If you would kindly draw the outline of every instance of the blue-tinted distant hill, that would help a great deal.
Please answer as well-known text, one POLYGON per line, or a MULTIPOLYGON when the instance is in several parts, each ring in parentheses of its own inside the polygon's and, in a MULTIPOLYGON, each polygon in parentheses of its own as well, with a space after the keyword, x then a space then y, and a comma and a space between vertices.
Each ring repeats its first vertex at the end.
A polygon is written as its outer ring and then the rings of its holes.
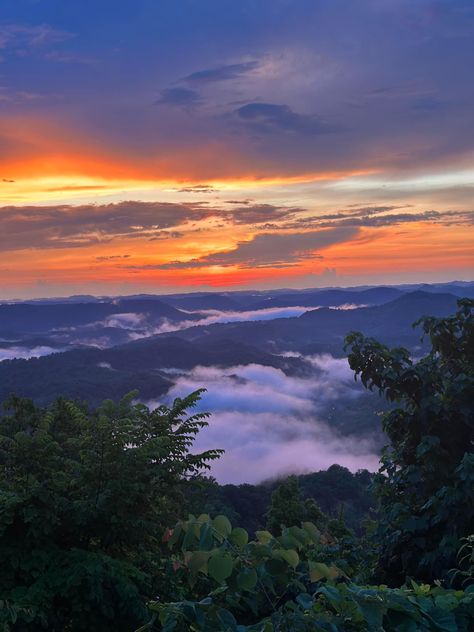
POLYGON ((309 308, 323 305, 364 304, 378 304, 391 300, 402 292, 393 288, 372 288, 357 290, 316 290, 256 292, 198 293, 167 296, 140 295, 125 297, 104 297, 74 296, 68 299, 48 299, 0 304, 0 359, 9 355, 1 350, 19 348, 26 355, 28 347, 34 347, 33 339, 42 339, 42 345, 52 349, 64 350, 86 346, 93 347, 109 347, 168 330, 181 323, 186 325, 207 318, 209 310, 224 314, 284 307, 301 306, 309 308))
POLYGON ((52 329, 82 326, 102 321, 111 316, 123 313, 146 313, 156 320, 165 319, 176 322, 190 317, 164 302, 154 299, 133 300, 125 298, 114 300, 105 300, 101 302, 91 302, 79 303, 73 302, 40 304, 24 302, 0 305, 0 332, 6 331, 21 333, 49 333, 52 329))
POLYGON ((244 299, 238 300, 226 294, 214 293, 204 295, 194 294, 176 297, 172 296, 163 297, 163 300, 174 307, 180 309, 194 311, 205 310, 238 311, 245 309, 248 304, 244 299))
POLYGON ((196 342, 206 340, 210 342, 223 337, 247 344, 255 345, 265 350, 274 352, 295 351, 303 353, 321 353, 328 352, 338 356, 343 355, 343 345, 345 337, 349 331, 357 330, 375 337, 388 344, 395 346, 404 345, 411 348, 420 345, 421 330, 413 329, 412 324, 423 315, 445 316, 456 311, 457 297, 450 294, 438 294, 416 291, 401 296, 395 300, 381 305, 347 310, 324 308, 309 311, 297 318, 278 319, 265 322, 254 322, 219 324, 206 327, 196 326, 181 332, 181 336, 196 342))
POLYGON ((449 294, 435 294, 418 291, 403 295, 393 301, 377 306, 346 310, 323 308, 307 312, 298 318, 288 318, 269 321, 219 324, 192 327, 179 332, 157 335, 105 349, 79 349, 35 359, 5 361, 0 363, 0 401, 13 392, 45 402, 60 394, 97 401, 106 397, 118 397, 133 389, 139 389, 143 397, 155 397, 165 392, 171 384, 169 369, 185 372, 198 365, 208 366, 229 367, 254 363, 279 368, 289 374, 304 375, 308 365, 302 358, 281 356, 286 351, 304 354, 329 353, 342 357, 344 338, 350 330, 359 330, 395 346, 402 344, 415 350, 419 349, 421 332, 412 328, 412 323, 424 314, 443 316, 455 312, 457 299, 449 294))
POLYGON ((339 306, 348 304, 357 305, 378 305, 395 299, 404 294, 402 290, 391 287, 379 287, 363 290, 332 289, 315 291, 304 291, 281 294, 270 298, 266 298, 255 304, 254 308, 262 308, 292 306, 322 307, 339 306))

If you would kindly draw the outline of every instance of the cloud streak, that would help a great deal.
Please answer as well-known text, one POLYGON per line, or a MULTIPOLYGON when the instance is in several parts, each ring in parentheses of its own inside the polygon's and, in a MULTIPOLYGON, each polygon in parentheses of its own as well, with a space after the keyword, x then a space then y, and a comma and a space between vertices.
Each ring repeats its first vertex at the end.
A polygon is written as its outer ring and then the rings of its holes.
POLYGON ((279 318, 290 318, 297 317, 310 310, 315 309, 314 307, 293 306, 289 307, 278 307, 253 310, 230 311, 214 310, 201 310, 198 312, 190 312, 203 318, 191 321, 186 320, 179 323, 166 322, 157 329, 153 330, 155 334, 177 331, 189 328, 195 326, 206 326, 218 323, 249 322, 273 320, 279 318))
POLYGON ((340 127, 328 124, 319 117, 312 115, 304 115, 293 111, 289 106, 269 103, 250 103, 238 108, 234 113, 238 120, 242 121, 254 132, 264 134, 270 134, 276 132, 293 133, 308 136, 325 134, 340 131, 340 127))
POLYGON ((61 349, 42 345, 31 347, 21 346, 21 345, 5 347, 2 347, 0 342, 0 362, 7 360, 20 359, 37 358, 61 351, 61 349))
POLYGON ((234 80, 242 77, 255 70, 258 66, 258 61, 250 61, 246 62, 223 65, 197 71, 188 75, 182 79, 183 82, 195 85, 200 85, 234 80))
POLYGON ((161 96, 155 103, 157 105, 162 105, 174 107, 179 107, 187 109, 194 108, 202 102, 200 95, 196 91, 183 87, 172 87, 174 88, 169 88, 162 91, 161 96))
POLYGON ((357 233, 357 229, 350 227, 332 229, 299 233, 265 233, 259 234, 249 241, 239 243, 236 248, 227 252, 213 254, 188 262, 176 262, 159 266, 162 269, 197 268, 215 265, 224 267, 238 265, 245 268, 266 267, 276 268, 282 266, 287 267, 298 264, 306 259, 315 259, 321 257, 315 251, 329 246, 333 244, 351 240, 357 233))
POLYGON ((0 249, 11 250, 27 248, 75 248, 108 241, 122 237, 150 239, 160 239, 174 236, 165 230, 193 221, 201 221, 212 214, 198 205, 184 205, 171 203, 128 201, 102 205, 67 205, 46 207, 34 206, 16 207, 12 206, 0 208, 0 224, 2 228, 0 235, 0 249))
MULTIPOLYGON (((306 252, 335 242, 353 238, 359 229, 395 226, 419 222, 448 226, 457 225, 471 226, 474 221, 474 211, 450 210, 400 211, 407 207, 391 206, 379 206, 345 209, 330 213, 313 214, 306 208, 234 200, 214 206, 207 206, 200 202, 191 203, 143 202, 130 200, 122 202, 106 204, 36 206, 0 206, 0 249, 5 250, 25 249, 78 248, 122 238, 153 240, 183 238, 185 229, 194 229, 211 219, 264 232, 256 235, 253 240, 243 242, 230 252, 210 256, 187 264, 187 268, 205 265, 230 265, 236 260, 247 258, 250 264, 261 259, 263 265, 277 263, 288 255, 288 261, 304 258, 306 252), (286 231, 286 235, 275 235, 274 231, 286 231), (303 252, 302 258, 293 253, 303 252)), ((181 189, 183 193, 209 194, 217 191, 205 184, 181 189)), ((132 255, 102 255, 95 258, 100 262, 129 257, 132 255)), ((186 267, 181 262, 166 267, 186 267)))
POLYGON ((39 49, 66 41, 72 38, 73 34, 64 30, 58 29, 46 24, 33 25, 15 23, 5 24, 0 26, 0 50, 17 52, 22 56, 28 51, 39 49))

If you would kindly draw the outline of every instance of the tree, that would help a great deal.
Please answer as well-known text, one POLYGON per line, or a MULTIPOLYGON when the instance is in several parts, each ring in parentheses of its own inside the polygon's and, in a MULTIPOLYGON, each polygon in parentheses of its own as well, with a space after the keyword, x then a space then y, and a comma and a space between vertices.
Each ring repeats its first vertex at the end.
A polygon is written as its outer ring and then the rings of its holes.
POLYGON ((201 390, 183 399, 176 399, 171 408, 162 406, 153 411, 132 401, 136 394, 132 393, 117 404, 107 400, 96 410, 88 411, 85 407, 61 398, 47 409, 39 409, 31 401, 12 397, 6 406, 7 414, 0 419, 0 598, 9 606, 0 613, 0 623, 8 625, 8 617, 19 618, 14 630, 100 630, 104 629, 129 630, 144 620, 146 599, 155 594, 162 581, 162 561, 157 554, 165 525, 183 510, 185 492, 191 479, 219 455, 220 450, 191 455, 190 449, 199 430, 207 424, 205 412, 188 416, 187 410, 197 405, 201 390))
POLYGON ((461 539, 474 532, 474 319, 474 300, 458 300, 459 309, 454 316, 446 318, 423 317, 419 322, 431 343, 431 351, 424 357, 416 361, 405 348, 391 349, 359 333, 352 333, 345 339, 349 350, 349 364, 366 388, 378 391, 399 406, 385 415, 383 424, 390 443, 383 453, 380 470, 376 483, 380 504, 381 522, 379 532, 382 548, 379 571, 385 581, 398 582, 409 576, 430 580, 445 578, 450 568, 454 566, 461 539))
POLYGON ((322 526, 326 519, 316 502, 312 499, 302 500, 297 476, 289 476, 286 480, 282 482, 272 494, 270 506, 266 515, 267 521, 267 529, 273 533, 279 532, 283 526, 297 524, 306 521, 310 521, 315 522, 318 526, 322 526))
POLYGON ((151 621, 139 631, 158 629, 165 632, 290 632, 401 632, 409 630, 429 632, 450 631, 469 632, 474 620, 474 592, 447 590, 439 586, 419 585, 414 582, 402 589, 389 589, 385 586, 364 586, 353 584, 344 572, 334 563, 321 561, 321 555, 326 556, 328 547, 322 542, 322 533, 310 522, 283 529, 281 535, 274 536, 267 531, 258 531, 254 541, 243 528, 234 528, 225 516, 210 517, 203 514, 180 522, 168 533, 168 543, 174 554, 174 571, 184 588, 184 596, 167 603, 161 600, 150 603, 151 621))

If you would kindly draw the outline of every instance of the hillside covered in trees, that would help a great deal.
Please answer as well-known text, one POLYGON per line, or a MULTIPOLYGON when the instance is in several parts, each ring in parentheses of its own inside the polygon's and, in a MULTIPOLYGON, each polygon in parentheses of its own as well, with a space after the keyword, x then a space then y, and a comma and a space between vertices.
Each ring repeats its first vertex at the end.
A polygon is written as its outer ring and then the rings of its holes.
POLYGON ((335 631, 470 631, 474 624, 474 329, 473 300, 461 299, 455 316, 424 317, 419 324, 426 336, 423 356, 416 357, 402 346, 390 348, 372 338, 346 330, 346 348, 351 369, 366 389, 377 391, 388 403, 382 422, 387 441, 378 474, 362 471, 352 474, 337 464, 325 471, 257 485, 221 486, 205 474, 208 466, 222 456, 219 446, 199 453, 192 448, 196 438, 211 420, 196 408, 201 390, 152 410, 135 400, 135 392, 116 404, 109 400, 97 407, 62 398, 44 407, 17 395, 7 399, 0 423, 0 622, 4 630, 25 631, 145 630, 218 632, 335 631))

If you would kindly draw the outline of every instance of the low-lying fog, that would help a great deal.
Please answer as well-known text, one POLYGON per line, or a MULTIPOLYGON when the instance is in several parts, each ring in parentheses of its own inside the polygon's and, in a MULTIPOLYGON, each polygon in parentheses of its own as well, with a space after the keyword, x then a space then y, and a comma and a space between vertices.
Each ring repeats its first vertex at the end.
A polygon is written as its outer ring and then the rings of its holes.
MULTIPOLYGON (((70 326, 60 327, 50 331, 47 335, 41 335, 52 344, 28 346, 27 342, 19 334, 16 340, 0 340, 0 362, 8 359, 38 357, 80 346, 88 347, 104 348, 164 333, 176 332, 195 326, 207 326, 218 323, 265 321, 281 318, 291 318, 300 316, 307 311, 320 308, 303 306, 265 308, 256 310, 238 311, 210 310, 189 311, 181 310, 184 320, 172 321, 165 318, 152 318, 148 313, 131 312, 117 313, 109 316, 104 319, 79 326, 70 326)), ((349 303, 331 308, 341 310, 353 309, 364 306, 349 303)))
POLYGON ((147 401, 152 408, 160 403, 170 404, 175 397, 182 397, 201 387, 207 388, 197 410, 212 412, 208 427, 200 432, 195 445, 196 452, 219 447, 225 449, 225 454, 212 465, 211 473, 220 483, 254 483, 284 474, 318 471, 338 462, 353 471, 363 468, 376 470, 378 466, 377 446, 373 440, 341 436, 324 421, 324 410, 341 397, 353 399, 355 407, 363 392, 354 385, 354 380, 346 359, 337 359, 327 355, 308 357, 315 368, 315 376, 308 378, 287 377, 281 370, 255 364, 224 369, 216 367, 197 367, 188 374, 179 376, 165 398, 160 401, 147 401))
MULTIPOLYGON (((198 366, 186 374, 169 369, 168 374, 175 383, 164 399, 147 403, 152 406, 162 403, 171 403, 175 397, 182 397, 199 388, 207 388, 198 409, 212 413, 208 427, 202 430, 197 439, 195 449, 199 451, 215 448, 225 448, 225 455, 212 465, 211 473, 222 483, 253 483, 291 472, 309 472, 324 469, 336 462, 354 471, 361 468, 377 469, 380 441, 369 439, 366 431, 364 438, 342 435, 336 429, 337 419, 328 424, 328 411, 342 400, 352 402, 356 408, 364 391, 355 382, 346 360, 323 355, 304 358, 315 368, 310 377, 288 377, 279 369, 256 364, 227 368, 198 366)), ((111 328, 122 333, 126 341, 166 332, 182 330, 190 326, 230 322, 249 321, 296 317, 312 308, 302 307, 280 307, 241 312, 210 310, 188 313, 201 316, 199 320, 188 319, 176 322, 151 323, 146 314, 132 312, 113 315, 99 323, 68 329, 70 344, 81 330, 80 345, 109 346, 107 335, 101 335, 100 327, 111 328)), ((46 345, 28 347, 23 343, 3 340, 0 344, 0 360, 19 358, 39 357, 60 350, 46 345)), ((343 310, 358 306, 345 304, 343 310)))

